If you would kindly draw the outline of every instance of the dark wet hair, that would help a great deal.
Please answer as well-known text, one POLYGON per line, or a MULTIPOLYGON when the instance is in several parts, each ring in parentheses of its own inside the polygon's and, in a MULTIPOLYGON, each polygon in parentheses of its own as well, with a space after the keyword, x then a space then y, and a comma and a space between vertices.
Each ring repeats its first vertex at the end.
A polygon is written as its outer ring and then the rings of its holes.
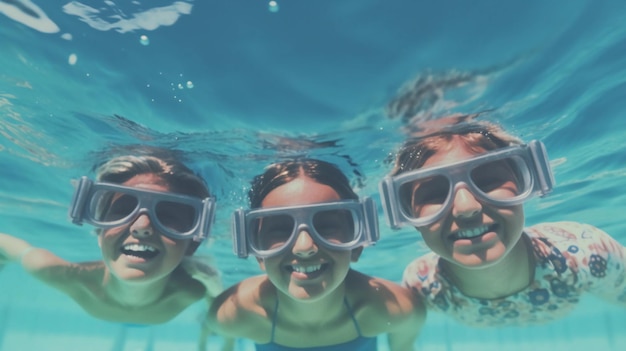
POLYGON ((358 196, 352 188, 348 179, 342 171, 334 164, 321 160, 305 158, 285 161, 273 164, 267 167, 264 173, 255 177, 251 183, 251 188, 249 192, 250 208, 260 208, 263 200, 274 189, 284 184, 288 183, 302 175, 306 176, 321 184, 327 185, 335 190, 342 199, 349 199, 358 200, 358 196))
POLYGON ((426 160, 446 145, 450 143, 455 136, 461 137, 459 138, 469 149, 477 152, 481 149, 489 151, 513 145, 521 144, 521 140, 504 132, 504 130, 495 124, 484 122, 472 122, 468 123, 462 123, 443 127, 437 130, 430 130, 426 133, 421 134, 407 139, 401 147, 396 156, 394 169, 392 170, 391 175, 396 175, 422 167, 426 160))

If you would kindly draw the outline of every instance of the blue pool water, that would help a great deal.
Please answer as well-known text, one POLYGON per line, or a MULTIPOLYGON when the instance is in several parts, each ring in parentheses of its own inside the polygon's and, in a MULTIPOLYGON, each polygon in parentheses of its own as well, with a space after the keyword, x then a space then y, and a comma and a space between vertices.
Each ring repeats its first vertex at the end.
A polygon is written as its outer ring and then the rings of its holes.
MULTIPOLYGON (((573 220, 597 225, 626 246, 626 106, 626 2, 615 1, 428 1, 406 0, 385 1, 277 0, 278 9, 265 0, 197 1, 187 0, 72 2, 32 0, 0 1, 0 232, 11 233, 72 261, 96 260, 100 255, 95 237, 88 228, 72 226, 66 215, 72 190, 70 180, 88 173, 103 150, 114 145, 140 143, 185 150, 218 197, 219 211, 212 242, 198 254, 214 256, 227 286, 260 271, 254 260, 239 260, 231 254, 228 219, 232 210, 245 205, 248 181, 278 156, 315 155, 337 164, 350 175, 360 194, 376 196, 378 180, 390 169, 389 158, 402 140, 402 117, 391 118, 387 105, 405 84, 421 79, 425 93, 413 112, 425 119, 456 112, 490 111, 481 118, 496 121, 525 140, 540 139, 546 142, 558 184, 552 196, 527 203, 527 224, 544 221, 573 220)), ((0 350, 194 350, 203 307, 200 303, 166 324, 148 328, 127 328, 90 318, 68 298, 25 275, 16 264, 0 270, 0 350)), ((626 308, 607 304, 589 295, 569 317, 556 323, 522 328, 480 329, 462 326, 443 316, 431 313, 418 341, 419 350, 621 350, 626 341, 626 308)), ((390 231, 381 220, 382 239, 377 246, 366 249, 355 269, 399 282, 404 266, 425 250, 414 230, 390 231)))

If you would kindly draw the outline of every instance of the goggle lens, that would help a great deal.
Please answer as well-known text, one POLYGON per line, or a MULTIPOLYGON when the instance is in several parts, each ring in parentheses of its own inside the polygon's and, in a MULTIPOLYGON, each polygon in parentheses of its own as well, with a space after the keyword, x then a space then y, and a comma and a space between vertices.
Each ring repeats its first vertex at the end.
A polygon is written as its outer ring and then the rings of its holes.
POLYGON ((525 161, 517 157, 512 157, 508 159, 499 160, 482 164, 474 168, 470 173, 471 182, 487 197, 491 199, 507 199, 514 198, 526 192, 530 186, 529 171, 525 161))
POLYGON ((401 184, 399 188, 401 207, 403 211, 408 217, 416 219, 423 219, 437 215, 454 195, 455 187, 458 182, 464 182, 468 184, 470 190, 479 198, 498 201, 505 201, 515 199, 525 194, 529 191, 532 184, 530 177, 530 171, 526 162, 523 158, 515 156, 504 159, 493 160, 469 167, 456 169, 456 173, 448 173, 450 170, 444 170, 439 174, 432 174, 401 184))
POLYGON ((271 215, 260 217, 254 220, 251 228, 256 228, 256 230, 252 232, 253 238, 252 242, 256 244, 256 248, 263 251, 272 249, 283 246, 289 239, 293 231, 295 221, 291 216, 285 215, 271 215))
MULTIPOLYGON (((119 192, 103 189, 94 192, 89 205, 89 212, 92 218, 103 224, 109 224, 117 222, 125 222, 135 216, 142 206, 142 199, 133 194, 128 194, 123 192, 119 192)), ((156 200, 153 208, 149 208, 152 215, 151 220, 157 220, 163 227, 168 229, 177 234, 184 234, 193 230, 200 215, 195 207, 185 203, 165 200, 156 200)))
POLYGON ((179 233, 186 233, 190 231, 194 228, 196 220, 199 216, 196 210, 193 206, 186 204, 168 201, 158 201, 155 207, 155 212, 157 218, 163 226, 179 233))
MULTIPOLYGON (((261 251, 267 251, 283 247, 289 242, 293 235, 297 235, 301 224, 293 215, 284 214, 269 214, 256 217, 249 223, 249 228, 252 228, 250 241, 256 250, 261 251)), ((305 223, 310 227, 305 230, 314 231, 323 240, 331 244, 347 244, 352 242, 356 239, 357 233, 355 226, 355 212, 345 209, 334 209, 332 210, 323 210, 315 212, 310 219, 310 223, 305 223)))

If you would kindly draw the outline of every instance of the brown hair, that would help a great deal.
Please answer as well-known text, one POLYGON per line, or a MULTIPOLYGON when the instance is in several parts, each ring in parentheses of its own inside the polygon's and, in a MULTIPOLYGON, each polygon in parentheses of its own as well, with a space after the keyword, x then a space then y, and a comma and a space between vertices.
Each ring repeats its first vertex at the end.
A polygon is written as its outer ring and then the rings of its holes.
POLYGON ((342 199, 352 199, 357 200, 358 196, 352 188, 348 179, 338 167, 328 162, 314 159, 297 159, 276 163, 268 166, 263 174, 257 176, 253 179, 249 193, 250 205, 251 208, 260 208, 263 200, 272 190, 297 178, 302 174, 322 184, 329 186, 335 190, 342 199))
POLYGON ((494 124, 486 122, 472 122, 468 123, 462 123, 444 127, 437 130, 430 130, 426 133, 407 139, 396 154, 394 169, 392 170, 391 175, 396 175, 422 167, 426 160, 439 150, 451 142, 454 137, 458 137, 463 144, 470 150, 478 151, 478 149, 491 150, 502 148, 513 145, 518 145, 522 143, 520 139, 508 134, 500 127, 494 124))

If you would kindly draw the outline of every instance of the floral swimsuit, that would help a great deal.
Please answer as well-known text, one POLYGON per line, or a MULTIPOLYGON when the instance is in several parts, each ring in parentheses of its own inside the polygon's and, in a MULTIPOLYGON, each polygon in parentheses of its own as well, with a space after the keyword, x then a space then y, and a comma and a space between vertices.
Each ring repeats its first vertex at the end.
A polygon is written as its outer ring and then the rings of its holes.
POLYGON ((579 301, 582 293, 589 292, 609 301, 626 306, 626 253, 623 246, 604 232, 590 225, 573 222, 542 223, 526 229, 524 233, 532 244, 536 263, 534 281, 525 289, 507 297, 495 299, 480 299, 466 296, 441 274, 438 255, 430 253, 415 260, 406 267, 402 283, 421 295, 430 310, 442 312, 452 316, 460 322, 474 326, 486 326, 524 325, 548 322, 562 317, 574 308, 579 301))

